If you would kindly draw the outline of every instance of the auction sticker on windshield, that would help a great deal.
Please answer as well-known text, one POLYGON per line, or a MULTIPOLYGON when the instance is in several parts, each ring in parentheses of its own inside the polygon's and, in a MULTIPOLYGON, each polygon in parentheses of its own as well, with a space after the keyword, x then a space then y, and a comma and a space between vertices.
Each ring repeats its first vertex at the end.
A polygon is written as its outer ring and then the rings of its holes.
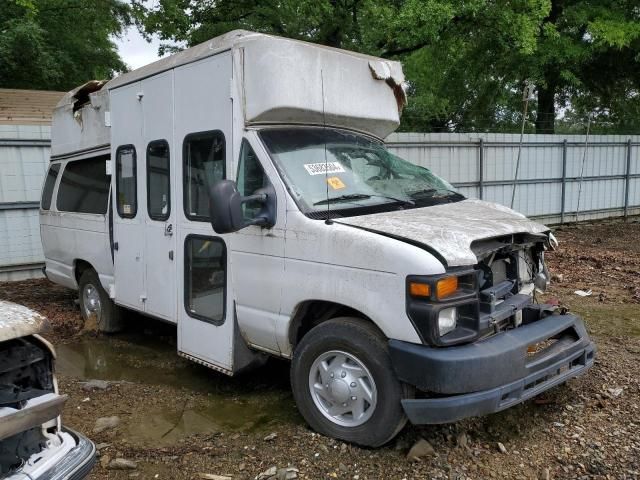
POLYGON ((304 164, 304 167, 310 175, 328 174, 339 173, 344 173, 345 171, 344 167, 338 162, 324 162, 320 163, 304 164))
POLYGON ((339 177, 330 177, 328 178, 327 179, 327 183, 335 190, 345 188, 346 186, 339 177))

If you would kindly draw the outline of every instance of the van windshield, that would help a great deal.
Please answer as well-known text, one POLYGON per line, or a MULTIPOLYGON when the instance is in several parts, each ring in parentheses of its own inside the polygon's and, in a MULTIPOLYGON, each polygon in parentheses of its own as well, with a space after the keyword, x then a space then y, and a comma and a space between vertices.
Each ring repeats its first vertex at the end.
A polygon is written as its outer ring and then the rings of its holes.
POLYGON ((295 128, 289 129, 265 129, 260 132, 261 137, 293 197, 303 212, 315 218, 326 218, 329 209, 332 217, 360 215, 402 208, 414 208, 459 201, 465 198, 448 183, 427 169, 413 164, 392 154, 381 144, 362 135, 331 128, 295 128))

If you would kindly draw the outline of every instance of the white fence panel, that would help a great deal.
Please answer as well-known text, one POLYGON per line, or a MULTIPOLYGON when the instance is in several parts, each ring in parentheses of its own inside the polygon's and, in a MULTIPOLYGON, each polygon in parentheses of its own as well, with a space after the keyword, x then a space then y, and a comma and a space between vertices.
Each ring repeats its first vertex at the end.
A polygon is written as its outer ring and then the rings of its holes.
POLYGON ((640 213, 640 136, 591 135, 585 146, 585 137, 580 135, 524 135, 521 147, 518 134, 428 134, 398 133, 390 136, 386 142, 391 151, 408 160, 431 169, 457 186, 463 194, 510 206, 515 181, 518 152, 520 147, 520 164, 518 168, 517 183, 513 207, 525 214, 549 223, 557 223, 576 220, 576 209, 580 220, 640 213))

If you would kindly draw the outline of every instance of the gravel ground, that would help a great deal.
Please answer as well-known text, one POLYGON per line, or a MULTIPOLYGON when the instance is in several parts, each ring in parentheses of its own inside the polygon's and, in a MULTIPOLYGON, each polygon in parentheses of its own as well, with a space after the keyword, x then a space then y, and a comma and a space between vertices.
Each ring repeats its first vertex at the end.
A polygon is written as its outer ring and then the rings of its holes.
POLYGON ((64 423, 88 435, 100 448, 101 459, 90 478, 191 479, 216 479, 215 475, 251 479, 273 467, 280 469, 279 478, 297 478, 398 479, 446 478, 451 479, 507 478, 524 479, 637 479, 640 475, 640 245, 640 223, 609 222, 558 228, 559 250, 547 256, 555 281, 543 300, 556 300, 584 317, 599 351, 592 371, 517 407, 497 414, 436 427, 409 426, 388 446, 375 450, 361 449, 313 433, 304 425, 293 403, 288 384, 288 363, 273 361, 259 371, 232 379, 185 361, 175 355, 175 329, 132 315, 128 333, 116 336, 103 336, 84 331, 73 293, 43 280, 0 284, 0 297, 25 304, 48 316, 54 328, 46 336, 59 347, 59 387, 71 397, 64 411, 64 423), (425 454, 418 459, 407 459, 408 450, 422 438, 425 454), (111 428, 96 429, 96 418, 118 416, 111 428), (593 295, 583 298, 573 293, 576 289, 591 290, 593 295), (107 380, 86 384, 87 379, 107 380), (114 461, 118 457, 135 463, 114 461))

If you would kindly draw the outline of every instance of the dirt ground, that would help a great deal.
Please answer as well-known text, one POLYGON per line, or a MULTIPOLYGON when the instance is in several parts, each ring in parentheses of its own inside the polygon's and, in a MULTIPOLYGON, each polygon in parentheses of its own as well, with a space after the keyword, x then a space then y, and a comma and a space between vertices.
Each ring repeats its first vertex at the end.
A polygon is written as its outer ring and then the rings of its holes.
POLYGON ((557 300, 585 318, 589 330, 598 347, 596 363, 590 372, 517 407, 497 414, 441 426, 409 426, 388 446, 375 450, 358 448, 312 433, 295 409, 288 383, 288 363, 273 360, 258 371, 232 379, 177 357, 175 328, 131 315, 127 332, 111 337, 84 331, 73 293, 43 280, 0 284, 0 298, 22 303, 48 316, 54 328, 47 336, 57 345, 60 389, 70 397, 63 418, 66 425, 85 433, 99 446, 101 458, 90 478, 190 479, 226 476, 236 479, 252 479, 272 467, 295 467, 298 478, 393 479, 445 478, 450 479, 508 478, 513 479, 638 479, 640 475, 640 219, 625 224, 617 221, 569 226, 556 229, 561 248, 546 257, 555 280, 542 301, 557 300), (415 462, 406 458, 409 448, 422 437, 432 445, 435 453, 415 462), (136 469, 116 470, 108 466, 115 457, 135 461, 136 469), (118 416, 116 427, 96 431, 96 418, 118 416), (572 293, 578 289, 592 291, 592 295, 584 298, 572 293), (85 383, 97 379, 106 381, 85 383))

